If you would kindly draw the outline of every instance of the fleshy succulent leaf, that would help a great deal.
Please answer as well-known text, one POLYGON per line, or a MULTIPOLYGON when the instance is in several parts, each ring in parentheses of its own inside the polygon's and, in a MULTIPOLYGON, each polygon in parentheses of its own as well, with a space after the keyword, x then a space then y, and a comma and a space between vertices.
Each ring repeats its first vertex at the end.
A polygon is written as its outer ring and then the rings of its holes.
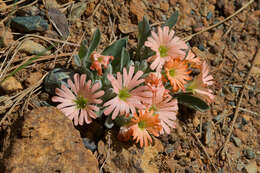
POLYGON ((178 11, 175 11, 166 22, 165 25, 166 26, 168 26, 170 30, 171 28, 172 30, 173 25, 174 27, 177 22, 179 14, 178 11))

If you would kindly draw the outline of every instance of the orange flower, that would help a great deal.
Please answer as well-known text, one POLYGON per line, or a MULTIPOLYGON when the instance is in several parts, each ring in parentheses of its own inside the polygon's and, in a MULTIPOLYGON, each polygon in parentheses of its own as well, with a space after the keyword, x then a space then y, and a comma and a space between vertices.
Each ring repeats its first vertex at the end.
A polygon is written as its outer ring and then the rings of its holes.
POLYGON ((136 143, 140 142, 140 147, 147 146, 150 141, 151 144, 152 140, 152 139, 149 133, 153 134, 155 136, 159 136, 159 134, 162 128, 160 121, 158 117, 159 115, 157 114, 153 115, 153 111, 143 110, 139 110, 139 116, 137 113, 133 114, 133 116, 131 122, 130 129, 132 130, 132 134, 134 141, 136 138, 136 143))
POLYGON ((184 84, 186 84, 187 82, 185 81, 193 79, 188 75, 192 72, 190 71, 188 71, 188 67, 186 63, 185 62, 180 60, 181 59, 170 59, 165 65, 165 69, 166 75, 171 84, 173 88, 173 91, 177 91, 180 89, 184 90, 184 84))
POLYGON ((91 58, 92 64, 90 68, 91 70, 95 70, 97 71, 99 76, 103 75, 102 74, 102 66, 103 64, 104 68, 107 68, 110 59, 112 60, 115 58, 112 56, 105 56, 95 52, 94 52, 91 54, 91 58))

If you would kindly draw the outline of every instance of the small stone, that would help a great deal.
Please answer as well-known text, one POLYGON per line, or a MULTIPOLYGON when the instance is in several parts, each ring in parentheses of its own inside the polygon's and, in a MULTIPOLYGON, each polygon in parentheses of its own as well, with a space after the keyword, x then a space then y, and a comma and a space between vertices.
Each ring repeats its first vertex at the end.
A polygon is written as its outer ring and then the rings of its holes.
POLYGON ((232 138, 231 138, 236 146, 239 147, 240 147, 242 143, 241 144, 241 140, 237 137, 232 136, 232 138))
POLYGON ((257 166, 255 161, 250 162, 247 166, 246 164, 245 168, 246 172, 249 173, 257 173, 257 166))
POLYGON ((205 131, 204 136, 204 142, 206 145, 210 145, 212 141, 213 137, 213 133, 212 126, 210 122, 207 122, 203 124, 203 130, 205 131))
POLYGON ((38 7, 34 6, 30 6, 30 7, 18 10, 17 12, 19 15, 20 16, 26 16, 24 15, 31 16, 35 16, 40 14, 40 11, 38 7))
POLYGON ((160 9, 162 9, 164 11, 168 11, 169 9, 169 4, 166 2, 161 2, 160 5, 160 9))
POLYGON ((34 72, 30 74, 28 78, 26 78, 26 82, 28 85, 29 86, 30 86, 38 82, 42 77, 42 73, 40 72, 34 72))
POLYGON ((210 20, 211 19, 213 15, 212 12, 208 12, 207 17, 206 15, 207 20, 210 20))
POLYGON ((19 16, 11 19, 11 26, 16 29, 20 31, 21 32, 28 32, 41 31, 39 32, 46 31, 48 28, 48 22, 40 17, 41 16, 19 16))
POLYGON ((243 162, 239 161, 238 162, 236 168, 238 171, 242 171, 242 170, 245 166, 245 164, 243 162))
POLYGON ((23 88, 20 82, 16 80, 16 78, 12 76, 10 76, 1 83, 0 82, 0 87, 4 92, 8 93, 22 89, 23 89, 23 88))
POLYGON ((31 55, 50 55, 51 53, 51 51, 46 49, 45 47, 40 44, 35 42, 31 40, 27 40, 23 42, 19 50, 19 51, 24 52, 31 55))
POLYGON ((91 140, 87 138, 83 138, 83 142, 85 147, 93 152, 95 151, 97 147, 94 142, 95 141, 91 141, 91 140))
POLYGON ((81 2, 74 4, 71 14, 71 20, 74 21, 82 16, 86 10, 87 7, 87 3, 85 2, 81 2))
POLYGON ((195 173, 195 171, 191 168, 185 168, 185 173, 195 173))
POLYGON ((174 145, 170 144, 168 144, 165 148, 165 153, 168 154, 172 153, 174 150, 174 145))
POLYGON ((244 150, 244 155, 245 155, 247 159, 254 159, 255 157, 256 156, 254 151, 252 150, 254 149, 248 148, 244 150))
POLYGON ((13 36, 10 29, 5 28, 4 24, 1 24, 0 22, 0 47, 7 47, 11 45, 14 41, 13 36))
POLYGON ((146 6, 144 4, 141 0, 131 0, 130 3, 130 9, 131 13, 132 13, 137 16, 138 21, 141 21, 142 20, 146 10, 146 6))

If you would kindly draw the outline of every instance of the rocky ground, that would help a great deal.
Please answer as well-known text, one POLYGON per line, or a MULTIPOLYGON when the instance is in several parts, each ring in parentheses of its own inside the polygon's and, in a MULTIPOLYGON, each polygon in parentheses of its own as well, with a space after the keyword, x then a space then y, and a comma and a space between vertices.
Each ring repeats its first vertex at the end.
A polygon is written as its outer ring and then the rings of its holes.
POLYGON ((0 85, 0 158, 0 172, 100 172, 166 172, 183 172, 187 173, 200 172, 239 172, 256 173, 260 171, 260 55, 255 55, 259 48, 260 32, 260 1, 255 1, 229 20, 209 30, 189 38, 189 36, 217 23, 228 17, 247 4, 249 0, 159 0, 92 0, 79 2, 71 0, 17 1, 10 1, 0 0, 0 82, 6 75, 15 74, 0 85), (169 135, 154 139, 154 144, 142 149, 133 143, 122 143, 116 139, 117 129, 108 130, 103 125, 102 120, 98 120, 91 124, 75 128, 70 121, 62 116, 55 108, 50 107, 38 108, 54 104, 50 101, 51 95, 44 90, 42 79, 46 73, 57 67, 72 69, 74 65, 72 56, 78 52, 80 41, 85 40, 90 41, 92 35, 96 28, 100 29, 102 36, 100 50, 117 39, 128 36, 130 49, 136 46, 137 32, 137 24, 145 14, 154 28, 166 20, 175 10, 179 10, 179 19, 177 24, 174 28, 178 36, 186 39, 196 54, 209 63, 216 82, 214 89, 216 100, 207 113, 201 113, 183 108, 178 115, 178 127, 169 135), (50 50, 44 52, 42 56, 29 63, 27 60, 51 46, 50 50), (238 104, 243 89, 242 104, 238 104), (225 149, 221 149, 226 140, 225 149), (25 68, 17 68, 23 64, 25 68), (249 74, 249 81, 245 80, 249 74), (230 139, 227 135, 231 132, 230 139), (238 108, 238 114, 235 113, 238 108))

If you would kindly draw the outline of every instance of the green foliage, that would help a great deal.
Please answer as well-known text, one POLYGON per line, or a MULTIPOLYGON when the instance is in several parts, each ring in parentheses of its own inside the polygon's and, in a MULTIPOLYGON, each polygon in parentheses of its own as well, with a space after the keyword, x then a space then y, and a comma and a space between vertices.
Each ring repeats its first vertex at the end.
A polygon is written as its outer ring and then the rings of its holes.
POLYGON ((142 21, 140 23, 139 21, 138 28, 139 33, 138 38, 138 42, 136 54, 137 59, 142 60, 140 59, 144 59, 141 56, 141 49, 143 48, 144 44, 151 32, 151 28, 150 27, 149 22, 145 16, 144 16, 142 21))
POLYGON ((178 11, 175 11, 166 22, 165 25, 166 26, 168 26, 170 30, 171 28, 172 30, 173 25, 174 27, 177 22, 179 14, 178 11))
POLYGON ((182 94, 177 94, 173 96, 176 98, 177 98, 179 103, 196 110, 203 112, 207 111, 209 108, 208 104, 203 101, 203 100, 199 98, 189 94, 181 93, 182 94))
POLYGON ((130 60, 130 56, 128 52, 124 46, 121 53, 120 66, 119 72, 120 71, 124 70, 123 69, 123 67, 124 67, 128 64, 130 60))
POLYGON ((127 43, 128 39, 126 38, 122 38, 118 40, 108 47, 106 48, 105 49, 102 53, 102 55, 104 55, 113 56, 114 58, 113 62, 112 60, 112 65, 114 72, 116 72, 120 70, 121 69, 116 66, 119 66, 120 68, 120 64, 122 52, 123 47, 124 48, 126 48, 127 43))

